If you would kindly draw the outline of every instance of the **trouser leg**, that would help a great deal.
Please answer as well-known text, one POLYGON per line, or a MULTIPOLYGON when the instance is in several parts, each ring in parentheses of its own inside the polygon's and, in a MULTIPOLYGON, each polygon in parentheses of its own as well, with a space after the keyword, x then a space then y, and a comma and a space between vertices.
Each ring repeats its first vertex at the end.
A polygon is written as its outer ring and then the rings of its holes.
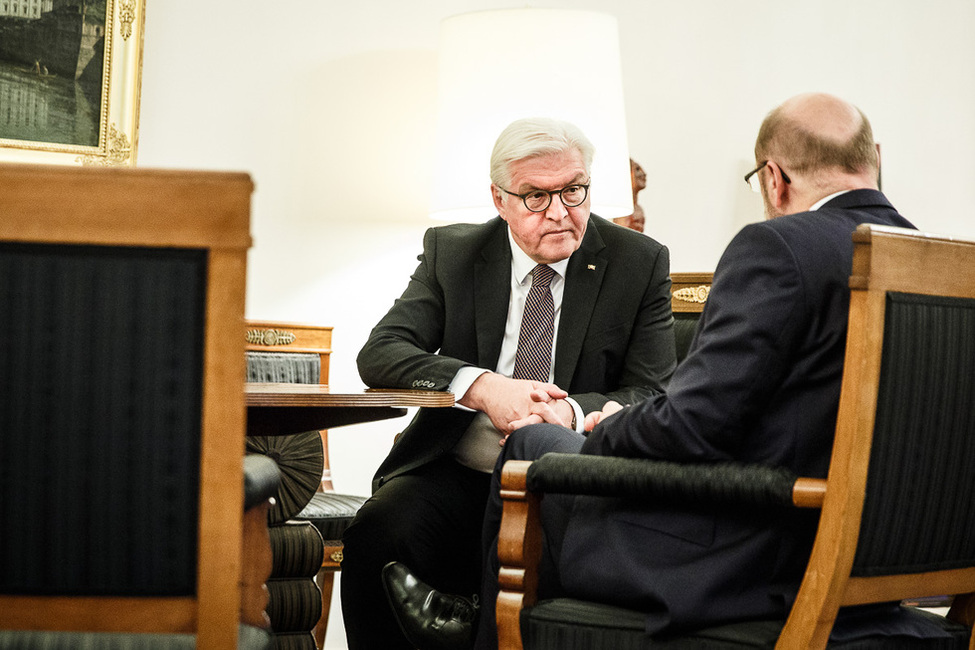
POLYGON ((407 474, 396 477, 381 486, 360 510, 345 533, 342 585, 342 608, 350 650, 411 648, 401 633, 390 609, 381 582, 381 569, 390 561, 401 561, 420 579, 443 592, 472 595, 480 588, 481 556, 481 529, 490 476, 461 466, 450 459, 440 459, 407 474))
MULTIPOLYGON (((497 580, 499 565, 497 547, 502 511, 502 501, 500 495, 500 474, 506 460, 535 460, 546 452, 578 453, 584 440, 582 435, 560 426, 540 423, 517 430, 508 438, 491 477, 491 487, 485 512, 482 538, 484 561, 483 579, 481 590, 481 607, 475 647, 479 650, 493 650, 497 648, 497 629, 495 617, 496 602, 499 589, 497 580)), ((555 563, 558 557, 573 498, 563 495, 547 495, 542 501, 543 544, 539 576, 539 597, 554 597, 560 590, 555 563)))

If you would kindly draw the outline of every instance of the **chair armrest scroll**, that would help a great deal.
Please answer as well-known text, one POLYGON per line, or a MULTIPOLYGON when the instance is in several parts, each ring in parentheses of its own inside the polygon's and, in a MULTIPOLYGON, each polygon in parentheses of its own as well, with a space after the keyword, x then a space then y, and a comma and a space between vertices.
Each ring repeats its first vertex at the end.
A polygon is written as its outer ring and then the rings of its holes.
POLYGON ((247 510, 276 496, 280 481, 280 472, 276 463, 269 457, 258 454, 249 454, 244 457, 243 463, 244 485, 244 509, 247 510))
POLYGON ((821 509, 825 498, 827 481, 823 479, 800 477, 795 482, 793 489, 793 503, 796 507, 807 508, 821 509))
POLYGON ((269 457, 257 454, 245 455, 243 462, 244 488, 244 505, 242 539, 242 558, 240 620, 243 624, 264 630, 270 628, 270 620, 266 612, 268 604, 268 592, 266 584, 272 570, 272 555, 268 527, 268 512, 280 485, 280 472, 276 463, 269 457))

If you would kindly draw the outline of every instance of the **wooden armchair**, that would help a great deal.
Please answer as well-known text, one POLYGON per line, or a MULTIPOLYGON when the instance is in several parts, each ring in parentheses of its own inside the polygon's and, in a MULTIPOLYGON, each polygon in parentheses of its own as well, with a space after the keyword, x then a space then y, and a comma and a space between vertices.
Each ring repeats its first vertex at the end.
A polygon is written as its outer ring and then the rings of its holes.
POLYGON ((676 349, 678 363, 686 357, 700 317, 706 303, 713 277, 713 272, 687 272, 681 273, 673 272, 671 276, 671 282, 672 310, 674 318, 674 329, 676 349))
POLYGON ((828 640, 840 607, 950 594, 955 598, 947 618, 909 609, 902 613, 943 631, 946 636, 929 644, 917 639, 870 638, 856 648, 975 648, 971 630, 975 617, 975 345, 975 244, 901 229, 861 226, 856 232, 846 357, 832 458, 827 480, 795 477, 776 468, 678 465, 638 459, 548 455, 533 463, 509 461, 502 476, 503 517, 499 543, 501 591, 497 603, 500 649, 541 648, 537 633, 556 624, 563 628, 562 648, 572 647, 566 638, 585 639, 582 647, 645 648, 710 648, 775 647, 780 649, 846 647, 828 640), (539 502, 545 491, 627 496, 692 506, 721 499, 738 507, 821 508, 820 524, 798 596, 787 621, 749 621, 659 641, 645 637, 641 612, 568 599, 536 603, 537 565, 540 554, 539 502))
POLYGON ((0 424, 0 647, 189 647, 225 649, 249 644, 252 635, 240 632, 244 504, 243 458, 245 425, 243 341, 222 335, 242 323, 252 183, 246 174, 16 165, 0 165, 0 424))
MULTIPOLYGON (((313 633, 317 648, 322 648, 327 630, 335 573, 340 570, 343 550, 342 535, 366 497, 336 493, 332 485, 328 451, 328 432, 323 430, 317 433, 298 434, 300 446, 311 442, 310 438, 320 437, 315 466, 307 457, 302 472, 307 483, 299 492, 302 499, 278 517, 309 523, 318 530, 324 542, 324 553, 315 578, 321 593, 321 615, 313 633)), ((328 383, 329 362, 332 328, 328 327, 290 323, 247 320, 246 334, 249 375, 253 380, 273 380, 291 383, 328 383)), ((282 445, 287 442, 262 437, 260 444, 282 445)), ((247 443, 256 452, 255 440, 247 443)))

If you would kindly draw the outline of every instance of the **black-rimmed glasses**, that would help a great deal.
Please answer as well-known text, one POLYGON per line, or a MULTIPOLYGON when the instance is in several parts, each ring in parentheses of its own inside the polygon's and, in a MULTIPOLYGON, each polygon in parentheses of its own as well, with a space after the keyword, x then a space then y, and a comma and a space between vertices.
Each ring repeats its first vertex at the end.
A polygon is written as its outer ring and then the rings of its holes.
MULTIPOLYGON (((765 160, 754 169, 744 176, 744 180, 755 193, 760 193, 761 189, 758 176, 755 175, 767 165, 769 161, 765 160)), ((791 180, 780 166, 780 170, 783 179, 786 184, 791 184, 791 180)))
POLYGON ((586 200, 590 183, 585 184, 572 184, 558 190, 549 191, 538 189, 522 194, 515 193, 498 186, 503 191, 508 194, 522 199, 525 206, 530 212, 545 212, 551 204, 554 195, 558 195, 566 207, 576 207, 580 205, 586 200))

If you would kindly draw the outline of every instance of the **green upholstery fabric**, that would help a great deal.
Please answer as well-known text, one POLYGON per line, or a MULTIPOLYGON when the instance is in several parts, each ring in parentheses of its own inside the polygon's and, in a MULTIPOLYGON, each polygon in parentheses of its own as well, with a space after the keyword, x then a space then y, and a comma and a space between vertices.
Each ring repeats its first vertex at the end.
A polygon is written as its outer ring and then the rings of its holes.
POLYGON ((198 504, 201 427, 203 334, 205 321, 206 252, 193 250, 0 243, 0 340, 6 342, 0 355, 0 566, 0 593, 29 595, 188 596, 196 592, 198 504))
POLYGON ((872 576, 914 572, 919 573, 972 566, 975 561, 975 455, 975 329, 975 300, 900 293, 887 293, 884 341, 874 438, 863 513, 863 526, 851 575, 872 576))
MULTIPOLYGON (((23 631, 0 631, 0 647, 9 650, 190 650, 196 649, 196 639, 194 635, 186 634, 137 634, 23 631)), ((266 631, 250 626, 240 625, 237 650, 269 650, 272 646, 270 635, 266 631)))
POLYGON ((246 351, 247 382, 296 383, 315 384, 320 382, 320 355, 311 353, 283 353, 246 351))
POLYGON ((691 342, 696 331, 697 324, 700 317, 700 313, 692 313, 674 312, 674 332, 677 362, 679 363, 686 358, 691 342))
POLYGON ((281 482, 273 505, 269 514, 269 523, 273 525, 285 522, 295 516, 307 505, 319 487, 324 467, 324 457, 322 441, 318 431, 309 431, 296 434, 277 436, 247 436, 245 443, 248 454, 260 454, 268 457, 276 463, 281 473, 281 482))
POLYGON ((366 497, 328 492, 314 494, 309 504, 293 519, 311 522, 319 531, 324 540, 340 540, 345 530, 351 522, 358 510, 366 500, 366 497))

